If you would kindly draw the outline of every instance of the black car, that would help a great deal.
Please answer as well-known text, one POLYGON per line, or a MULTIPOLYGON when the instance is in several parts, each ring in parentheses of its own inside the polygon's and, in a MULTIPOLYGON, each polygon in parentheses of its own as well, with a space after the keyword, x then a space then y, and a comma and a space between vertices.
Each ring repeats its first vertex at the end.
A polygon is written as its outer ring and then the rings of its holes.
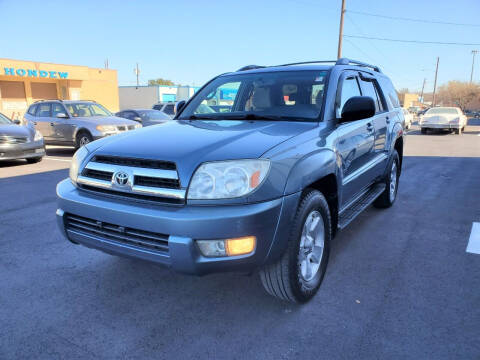
POLYGON ((116 116, 136 121, 142 124, 143 127, 160 124, 166 121, 171 120, 171 117, 165 113, 161 111, 149 109, 126 109, 115 114, 116 116))

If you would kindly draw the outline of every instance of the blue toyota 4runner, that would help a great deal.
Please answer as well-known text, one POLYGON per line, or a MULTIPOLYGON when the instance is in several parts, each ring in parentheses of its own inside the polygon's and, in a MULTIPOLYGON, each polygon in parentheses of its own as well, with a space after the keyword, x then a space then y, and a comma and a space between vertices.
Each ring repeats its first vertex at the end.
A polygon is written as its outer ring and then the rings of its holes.
POLYGON ((223 74, 209 81, 187 102, 177 102, 175 121, 98 140, 81 147, 73 157, 69 178, 58 184, 58 224, 64 236, 72 242, 113 254, 134 257, 166 265, 180 272, 195 274, 232 271, 250 273, 258 270, 263 284, 268 293, 282 299, 295 302, 305 302, 314 296, 326 272, 331 241, 338 229, 342 229, 370 204, 383 208, 390 207, 396 200, 405 138, 403 114, 393 85, 378 67, 346 59, 330 62, 307 62, 269 67, 247 66, 235 72, 223 74))

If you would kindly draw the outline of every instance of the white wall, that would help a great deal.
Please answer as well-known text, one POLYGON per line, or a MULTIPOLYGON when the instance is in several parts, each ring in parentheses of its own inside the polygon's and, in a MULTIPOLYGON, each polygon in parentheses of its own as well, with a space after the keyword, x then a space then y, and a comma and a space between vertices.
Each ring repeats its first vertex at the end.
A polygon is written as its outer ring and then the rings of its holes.
POLYGON ((151 87, 142 86, 138 87, 133 86, 129 87, 119 87, 119 104, 120 110, 131 108, 144 108, 148 109, 158 102, 158 87, 155 86, 151 87))

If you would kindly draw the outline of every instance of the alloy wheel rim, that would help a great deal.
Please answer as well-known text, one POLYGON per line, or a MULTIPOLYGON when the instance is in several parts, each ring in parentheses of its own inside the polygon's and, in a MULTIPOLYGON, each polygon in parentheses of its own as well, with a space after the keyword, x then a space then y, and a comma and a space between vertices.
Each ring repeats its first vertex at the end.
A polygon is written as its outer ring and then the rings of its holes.
POLYGON ((393 199, 394 201, 396 195, 397 175, 397 168, 396 163, 394 160, 393 163, 390 175, 390 201, 393 202, 393 199))
POLYGON ((89 137, 84 136, 82 138, 81 136, 80 142, 80 146, 83 146, 89 143, 90 142, 88 138, 89 137))
POLYGON ((324 240, 325 232, 323 219, 319 211, 315 210, 310 212, 306 219, 302 230, 298 261, 301 278, 305 281, 311 281, 318 273, 323 256, 324 250, 324 240))

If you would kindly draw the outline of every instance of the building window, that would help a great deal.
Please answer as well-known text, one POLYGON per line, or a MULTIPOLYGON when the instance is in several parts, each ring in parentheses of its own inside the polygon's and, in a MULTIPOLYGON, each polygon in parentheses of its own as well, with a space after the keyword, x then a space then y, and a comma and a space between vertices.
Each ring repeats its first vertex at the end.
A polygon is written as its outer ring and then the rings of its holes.
POLYGON ((176 98, 176 95, 174 94, 162 94, 162 101, 165 102, 175 102, 176 98))

